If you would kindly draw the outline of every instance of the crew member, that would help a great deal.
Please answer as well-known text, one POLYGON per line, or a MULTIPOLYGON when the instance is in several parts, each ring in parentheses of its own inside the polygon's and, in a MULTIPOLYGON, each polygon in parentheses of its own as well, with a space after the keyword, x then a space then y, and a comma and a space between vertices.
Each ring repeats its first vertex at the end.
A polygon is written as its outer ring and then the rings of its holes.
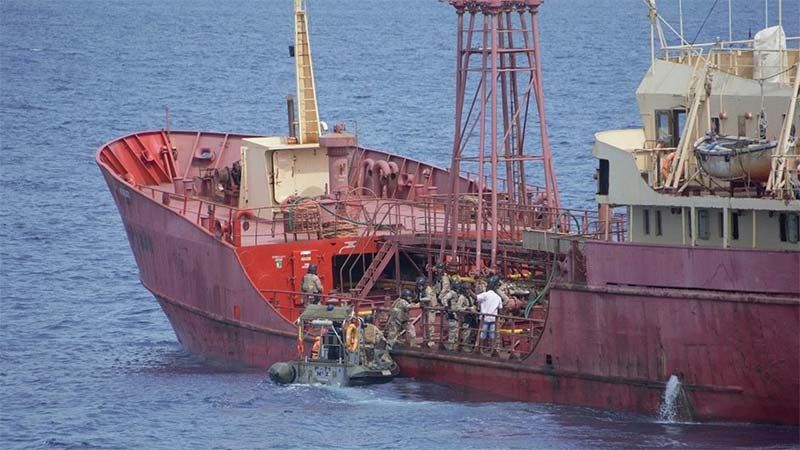
POLYGON ((416 337, 416 332, 409 322, 408 311, 412 306, 410 302, 414 299, 414 295, 410 289, 403 289, 400 296, 396 299, 391 308, 387 325, 387 335, 386 339, 388 348, 391 349, 395 344, 402 333, 405 333, 406 338, 412 347, 416 347, 414 340, 416 337))
POLYGON ((375 350, 376 346, 386 341, 383 332, 378 327, 374 325, 372 316, 365 317, 362 331, 363 345, 360 347, 361 351, 361 363, 370 366, 377 365, 378 363, 375 350))
POLYGON ((306 274, 302 277, 301 290, 303 294, 305 305, 319 303, 320 299, 320 295, 323 291, 322 283, 317 273, 317 265, 313 264, 309 264, 306 274))
POLYGON ((495 290, 498 289, 499 277, 495 278, 491 277, 488 282, 486 291, 477 295, 477 302, 480 306, 480 310, 483 324, 479 335, 480 345, 482 349, 493 349, 496 335, 496 316, 503 303, 501 298, 495 290))
MULTIPOLYGON (((487 285, 492 285, 497 286, 493 289, 501 298, 503 305, 507 305, 510 299, 509 294, 509 288, 507 284, 503 282, 501 278, 498 275, 494 274, 489 277, 487 285)), ((492 289, 491 287, 487 289, 492 289)))

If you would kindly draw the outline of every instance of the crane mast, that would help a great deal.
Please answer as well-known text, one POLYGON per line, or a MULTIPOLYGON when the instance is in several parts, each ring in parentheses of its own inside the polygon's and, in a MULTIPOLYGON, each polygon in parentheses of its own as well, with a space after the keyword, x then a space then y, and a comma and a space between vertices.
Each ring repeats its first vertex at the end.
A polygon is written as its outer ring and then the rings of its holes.
POLYGON ((303 144, 318 143, 320 135, 320 125, 310 44, 308 30, 308 23, 305 0, 294 0, 295 29, 295 61, 298 114, 297 121, 297 131, 298 143, 303 144))

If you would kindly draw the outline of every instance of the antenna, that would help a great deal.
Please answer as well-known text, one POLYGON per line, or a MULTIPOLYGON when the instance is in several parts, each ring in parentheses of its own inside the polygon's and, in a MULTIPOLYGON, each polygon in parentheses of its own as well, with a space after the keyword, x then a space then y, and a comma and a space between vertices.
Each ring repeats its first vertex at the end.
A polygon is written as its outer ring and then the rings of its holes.
POLYGON ((684 40, 684 24, 683 17, 682 0, 678 0, 679 14, 679 29, 680 33, 681 45, 682 47, 684 40))
POLYGON ((765 6, 765 27, 766 29, 769 25, 768 24, 768 0, 765 0, 764 4, 765 6))
POLYGON ((729 42, 733 42, 732 33, 732 0, 728 0, 728 18, 729 38, 729 42))

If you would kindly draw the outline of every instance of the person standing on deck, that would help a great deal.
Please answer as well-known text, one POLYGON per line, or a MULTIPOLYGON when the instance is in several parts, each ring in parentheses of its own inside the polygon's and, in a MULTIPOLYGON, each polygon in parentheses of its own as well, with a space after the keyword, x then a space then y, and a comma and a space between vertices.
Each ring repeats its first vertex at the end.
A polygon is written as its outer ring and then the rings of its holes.
POLYGON ((487 285, 494 285, 497 287, 493 289, 500 297, 504 306, 509 302, 509 288, 507 283, 503 282, 499 275, 494 274, 489 277, 487 285))
POLYGON ((499 285, 499 277, 495 278, 491 277, 487 285, 487 290, 477 295, 477 302, 480 306, 480 311, 483 324, 480 331, 479 337, 481 349, 487 348, 486 344, 487 340, 489 344, 488 349, 493 349, 496 334, 496 323, 498 311, 503 305, 501 297, 497 294, 496 290, 499 285))
POLYGON ((391 308, 387 325, 387 345, 390 350, 393 347, 402 333, 405 332, 406 338, 412 347, 416 347, 414 340, 417 336, 413 326, 409 323, 408 310, 413 307, 410 302, 414 299, 414 294, 408 289, 403 289, 400 296, 396 299, 391 308))
POLYGON ((455 311, 460 315, 461 324, 460 337, 461 351, 466 352, 472 352, 474 345, 472 341, 473 334, 473 330, 478 328, 478 322, 476 314, 477 310, 475 305, 474 296, 469 286, 466 282, 461 282, 457 290, 459 294, 458 299, 454 307, 455 311))
POLYGON ((447 310, 448 324, 448 342, 446 346, 449 351, 457 351, 457 346, 459 325, 459 313, 462 309, 462 300, 459 293, 461 287, 461 283, 458 279, 451 283, 451 289, 444 294, 440 299, 441 305, 447 310))
POLYGON ((301 289, 304 299, 304 304, 306 305, 319 303, 320 299, 319 294, 323 293, 323 288, 321 280, 317 274, 317 266, 314 264, 309 264, 306 274, 303 276, 301 284, 301 289))
MULTIPOLYGON (((427 308, 435 308, 440 306, 439 298, 434 287, 427 285, 427 280, 423 275, 416 279, 415 285, 416 291, 416 299, 418 303, 427 308)), ((427 345, 431 348, 435 346, 436 323, 437 323, 438 312, 432 309, 428 309, 426 314, 427 328, 427 336, 428 341, 427 345)))
POLYGON ((433 286, 433 290, 436 296, 440 299, 451 289, 449 276, 446 272, 446 265, 442 262, 438 262, 434 267, 432 274, 433 286))

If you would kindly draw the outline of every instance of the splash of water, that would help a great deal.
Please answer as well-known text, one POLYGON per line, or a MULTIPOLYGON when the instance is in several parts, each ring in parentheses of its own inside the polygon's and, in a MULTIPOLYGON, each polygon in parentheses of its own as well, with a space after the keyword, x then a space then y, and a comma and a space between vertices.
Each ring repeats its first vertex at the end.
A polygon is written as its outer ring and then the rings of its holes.
POLYGON ((681 384, 677 376, 671 375, 668 381, 664 392, 662 404, 659 407, 658 413, 659 419, 668 422, 675 422, 678 416, 678 399, 681 389, 681 384))

